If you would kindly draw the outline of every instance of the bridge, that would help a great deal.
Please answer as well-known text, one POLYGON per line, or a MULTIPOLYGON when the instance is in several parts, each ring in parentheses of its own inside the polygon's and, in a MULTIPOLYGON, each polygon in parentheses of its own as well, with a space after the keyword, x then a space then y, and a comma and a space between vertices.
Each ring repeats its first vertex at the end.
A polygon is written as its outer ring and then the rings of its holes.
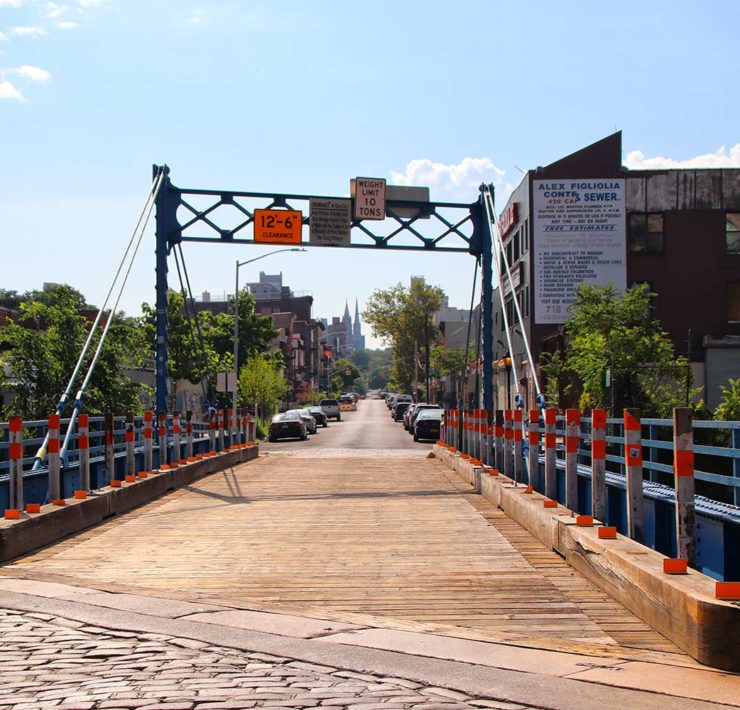
MULTIPOLYGON (((63 466, 50 457, 52 475, 59 464, 58 504, 49 496, 49 471, 17 463, 6 443, 0 454, 12 477, 20 467, 27 511, 0 521, 0 626, 2 633, 0 707, 168 707, 405 707, 594 708, 629 703, 641 708, 737 707, 740 701, 737 592, 730 567, 710 576, 695 567, 675 574, 676 551, 655 552, 655 541, 679 534, 661 529, 664 481, 645 481, 643 542, 634 541, 634 517, 618 512, 628 503, 629 470, 619 475, 619 461, 605 462, 606 520, 593 519, 592 461, 586 461, 601 428, 584 419, 575 435, 572 415, 528 424, 502 411, 499 432, 496 413, 451 412, 443 439, 433 445, 413 442, 390 418, 383 402, 371 399, 306 442, 255 445, 247 418, 220 418, 206 426, 179 416, 77 422, 87 439, 77 437, 63 466), (576 510, 563 507, 576 474, 576 510), (528 452, 513 443, 527 438, 528 452)), ((700 525, 726 513, 724 541, 732 545, 732 504, 697 500, 695 513, 700 525)), ((605 458, 621 458, 628 435, 615 420, 605 427, 605 458)), ((643 422, 646 465, 666 466, 649 452, 659 449, 661 423, 643 422)), ((20 432, 31 451, 48 432, 25 422, 20 432)), ((10 477, 0 480, 7 501, 10 477)))

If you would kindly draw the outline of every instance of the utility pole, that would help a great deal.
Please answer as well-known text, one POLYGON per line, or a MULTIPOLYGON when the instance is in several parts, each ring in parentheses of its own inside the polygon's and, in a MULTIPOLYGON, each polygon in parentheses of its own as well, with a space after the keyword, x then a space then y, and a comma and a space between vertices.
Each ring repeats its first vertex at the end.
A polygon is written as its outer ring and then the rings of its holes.
POLYGON ((414 380, 413 395, 415 399, 417 398, 418 386, 418 341, 415 340, 414 345, 414 380))
POLYGON ((429 314, 427 314, 425 318, 425 364, 426 386, 426 402, 430 402, 430 353, 429 330, 429 314))

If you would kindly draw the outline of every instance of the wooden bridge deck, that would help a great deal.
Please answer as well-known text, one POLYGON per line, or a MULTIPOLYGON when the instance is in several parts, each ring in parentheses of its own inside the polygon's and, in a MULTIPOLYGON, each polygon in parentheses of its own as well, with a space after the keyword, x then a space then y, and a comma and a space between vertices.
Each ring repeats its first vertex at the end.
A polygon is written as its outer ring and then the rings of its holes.
POLYGON ((585 649, 605 655, 642 657, 667 654, 681 664, 690 658, 589 582, 435 460, 419 456, 303 457, 277 454, 266 456, 225 474, 217 474, 94 529, 29 556, 11 566, 12 573, 117 591, 125 591, 403 629, 425 629, 468 638, 518 641, 543 648, 585 649))

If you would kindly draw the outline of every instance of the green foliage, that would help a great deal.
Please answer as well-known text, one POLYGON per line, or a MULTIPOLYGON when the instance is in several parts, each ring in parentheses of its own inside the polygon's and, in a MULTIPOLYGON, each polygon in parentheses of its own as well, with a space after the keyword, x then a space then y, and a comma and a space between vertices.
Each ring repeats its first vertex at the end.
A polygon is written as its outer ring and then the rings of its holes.
POLYGON ((329 381, 332 392, 336 395, 346 392, 351 391, 359 382, 361 375, 359 368, 347 358, 340 358, 334 363, 333 374, 329 381))
POLYGON ((288 383, 279 364, 276 360, 268 355, 251 355, 240 370, 239 378, 240 406, 257 406, 257 413, 264 421, 277 411, 278 402, 288 393, 288 383))
MULTIPOLYGON (((53 411, 71 376, 92 323, 79 312, 88 307, 80 293, 66 284, 41 292, 35 291, 24 295, 19 304, 21 315, 18 323, 9 322, 0 332, 0 356, 8 371, 7 384, 15 392, 12 404, 4 416, 18 414, 28 418, 43 418, 53 411)), ((85 395, 85 412, 99 414, 109 411, 141 411, 141 386, 133 383, 124 373, 124 369, 141 366, 146 353, 145 341, 136 320, 115 314, 85 395)), ((104 326, 101 322, 74 387, 79 387, 96 350, 104 326)))
POLYGON ((391 348, 379 349, 355 351, 349 354, 348 359, 356 365, 360 370, 362 377, 359 386, 361 392, 366 391, 367 388, 374 389, 382 389, 386 387, 391 370, 393 361, 393 354, 391 348))
MULTIPOLYGON (((233 371, 233 338, 234 334, 233 297, 229 300, 228 313, 215 313, 204 311, 197 312, 197 325, 186 315, 184 298, 181 293, 169 291, 168 298, 169 375, 175 379, 185 379, 195 384, 206 378, 215 386, 216 373, 233 371)), ((239 348, 238 355, 240 364, 258 354, 267 351, 276 332, 269 317, 260 316, 255 313, 254 301, 248 289, 244 287, 239 294, 239 348)), ((147 304, 142 304, 143 320, 149 342, 153 345, 155 340, 155 308, 147 304)))
POLYGON ((622 294, 612 286, 581 285, 576 292, 571 318, 565 322, 566 350, 564 355, 556 354, 542 359, 542 369, 547 378, 546 390, 553 403, 563 404, 563 397, 578 397, 578 404, 582 409, 611 407, 618 413, 625 407, 639 407, 644 416, 668 416, 674 406, 683 406, 696 393, 691 389, 690 368, 685 358, 676 358, 671 341, 651 312, 651 294, 646 285, 635 285, 622 294), (606 377, 607 367, 610 372, 612 386, 607 386, 606 377))
POLYGON ((428 376, 424 354, 426 348, 433 346, 437 334, 432 319, 433 315, 441 306, 444 293, 439 287, 429 285, 420 279, 413 279, 408 290, 400 283, 388 289, 376 290, 371 297, 363 314, 365 321, 371 325, 374 336, 383 338, 391 344, 393 355, 392 380, 399 391, 410 392, 413 386, 415 366, 418 367, 422 381, 428 376))
POLYGON ((436 345, 431 348, 431 367, 434 375, 438 377, 449 376, 456 379, 462 376, 464 361, 464 353, 455 349, 446 348, 440 345, 436 345))
POLYGON ((740 378, 728 380, 727 385, 721 388, 722 398, 719 404, 714 411, 714 419, 720 421, 740 421, 740 378))
POLYGON ((562 407, 564 400, 570 393, 573 387, 571 380, 572 374, 568 367, 567 361, 565 355, 560 350, 553 353, 542 353, 541 358, 541 372, 544 377, 544 393, 550 406, 558 407, 562 407))

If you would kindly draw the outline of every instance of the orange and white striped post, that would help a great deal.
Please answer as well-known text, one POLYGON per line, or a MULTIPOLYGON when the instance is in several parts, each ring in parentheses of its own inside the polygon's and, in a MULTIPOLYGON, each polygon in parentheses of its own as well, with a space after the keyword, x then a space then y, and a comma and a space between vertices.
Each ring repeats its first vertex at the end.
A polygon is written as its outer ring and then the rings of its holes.
POLYGON ((90 471, 90 461, 89 450, 90 446, 89 431, 89 415, 81 413, 78 418, 77 424, 78 430, 78 439, 79 473, 80 479, 79 486, 80 490, 87 492, 91 490, 90 471))
POLYGON ((104 423, 104 443, 105 473, 105 481, 106 485, 110 485, 115 476, 115 463, 114 440, 114 414, 109 412, 105 414, 104 423))
POLYGON ((193 439, 192 416, 192 410, 186 410, 186 456, 188 460, 193 459, 193 439))
POLYGON ((130 411, 126 413, 125 428, 126 468, 126 475, 132 476, 136 476, 135 449, 135 436, 134 413, 130 411))
POLYGON ((50 414, 48 418, 48 443, 47 447, 48 459, 48 479, 49 499, 56 505, 63 505, 61 489, 60 468, 60 444, 59 440, 60 418, 59 414, 50 414))
POLYGON ((553 408, 549 408, 544 411, 545 437, 545 496, 549 499, 555 500, 557 499, 556 434, 557 410, 553 408))
POLYGON ((173 411, 173 418, 172 430, 173 438, 173 448, 170 462, 173 467, 177 467, 180 463, 181 453, 181 436, 180 415, 178 411, 173 411))
POLYGON ((515 482, 519 483, 523 481, 523 453, 522 449, 523 439, 523 411, 520 409, 514 409, 512 412, 512 439, 513 451, 514 473, 515 482))
POLYGON ((541 486, 539 472, 539 444, 540 440, 539 427, 539 409, 536 408, 529 411, 528 424, 528 460, 529 484, 535 490, 539 490, 541 486))
POLYGON ((565 505, 574 513, 578 514, 578 451, 580 440, 580 427, 581 417, 579 409, 566 409, 565 420, 565 505))
POLYGON ((236 443, 236 434, 234 431, 234 411, 230 406, 226 410, 226 431, 228 432, 227 441, 229 442, 229 446, 236 443))
POLYGON ((478 453, 477 458, 483 461, 486 457, 486 449, 487 445, 486 441, 487 427, 487 414, 486 410, 482 408, 478 410, 478 453))
POLYGON ((502 473, 510 478, 513 477, 512 465, 513 461, 513 417, 512 410, 506 409, 504 412, 504 456, 502 473))
POLYGON ((143 436, 144 438, 144 469, 146 472, 150 472, 154 470, 153 461, 153 411, 145 411, 144 416, 143 436))
POLYGON ((166 412, 159 411, 158 414, 158 434, 159 456, 159 468, 168 464, 168 447, 167 424, 167 417, 166 412))
POLYGON ((224 422, 224 410, 220 408, 217 412, 217 427, 219 448, 217 449, 222 453, 225 449, 224 422))
POLYGON ((216 416, 215 416, 210 420, 209 425, 209 453, 215 453, 215 444, 216 416))
POLYGON ((495 443, 493 421, 494 414, 492 410, 485 410, 484 421, 485 436, 484 441, 484 461, 486 465, 493 467, 495 460, 495 456, 494 451, 495 443))
POLYGON ((693 421, 691 408, 675 408, 673 413, 674 435, 674 481, 676 500, 676 524, 677 558, 687 560, 688 566, 696 567, 696 525, 694 495, 694 463, 693 440, 693 421))
POLYGON ((592 506, 592 517, 605 523, 606 517, 606 485, 605 474, 606 468, 605 464, 606 450, 606 409, 593 409, 592 414, 591 432, 592 506))
POLYGON ((462 432, 461 444, 460 449, 461 453, 468 454, 468 416, 467 409, 461 410, 462 426, 461 430, 462 432))
POLYGON ((503 471, 504 463, 505 441, 504 412, 500 409, 495 411, 495 424, 494 428, 495 440, 495 460, 494 467, 496 470, 503 471))
POLYGON ((12 417, 9 422, 9 511, 18 511, 17 515, 19 516, 24 504, 23 477, 23 452, 22 429, 22 421, 21 417, 12 417))
POLYGON ((638 542, 643 542, 643 520, 644 516, 641 431, 640 409, 624 409, 624 454, 626 470, 627 512, 627 524, 629 536, 638 542))

